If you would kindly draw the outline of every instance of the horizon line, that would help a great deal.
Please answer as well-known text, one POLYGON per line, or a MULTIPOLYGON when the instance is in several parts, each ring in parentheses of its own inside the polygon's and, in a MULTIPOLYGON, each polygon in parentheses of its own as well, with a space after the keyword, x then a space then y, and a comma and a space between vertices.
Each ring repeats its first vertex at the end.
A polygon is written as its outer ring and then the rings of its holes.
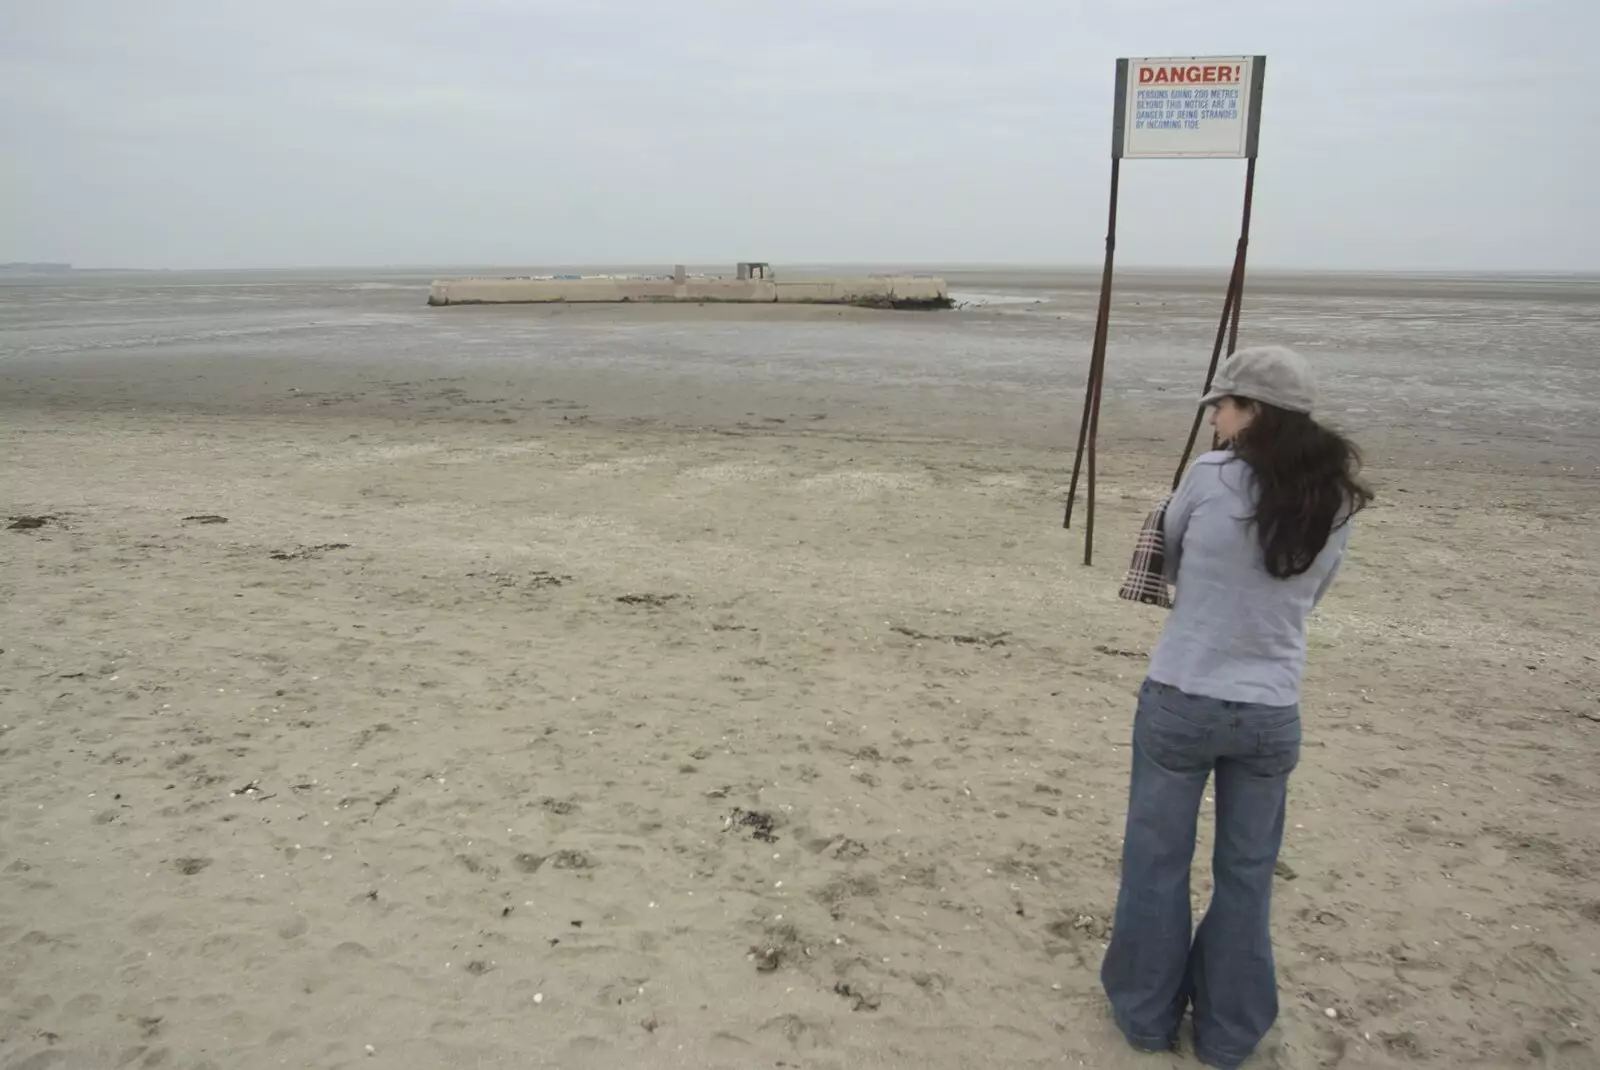
MULTIPOLYGON (((367 271, 428 273, 449 270, 485 270, 543 268, 670 268, 679 262, 692 269, 725 265, 731 270, 738 261, 683 261, 621 260, 570 261, 556 260, 543 262, 442 261, 429 263, 380 263, 154 267, 80 266, 62 260, 65 270, 39 272, 35 275, 112 273, 135 274, 286 272, 358 272, 367 271)), ((1600 277, 1600 267, 1564 268, 1317 267, 1271 263, 1248 266, 1249 274, 1528 277, 1600 277)), ((775 268, 803 270, 822 268, 936 268, 948 271, 1008 270, 1096 274, 1104 269, 1102 264, 1040 261, 944 261, 887 259, 883 260, 853 260, 769 261, 775 268)), ((1227 274, 1230 265, 1134 263, 1117 266, 1118 273, 1172 273, 1227 274)), ((51 261, 0 261, 0 275, 9 266, 25 268, 51 261)))

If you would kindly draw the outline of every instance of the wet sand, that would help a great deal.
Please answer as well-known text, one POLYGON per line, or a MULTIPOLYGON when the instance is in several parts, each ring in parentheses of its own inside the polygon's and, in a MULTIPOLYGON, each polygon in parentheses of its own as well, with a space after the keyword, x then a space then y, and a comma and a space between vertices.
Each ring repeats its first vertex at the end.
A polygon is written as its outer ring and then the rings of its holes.
MULTIPOLYGON (((0 287, 0 515, 49 519, 0 534, 0 1066, 341 1067, 1192 1066, 1128 1053, 1104 1013, 1095 976, 1114 900, 1133 693, 1162 617, 1114 598, 1132 535, 1176 463, 1219 309, 1220 279, 1173 274, 1120 279, 1110 360, 1096 565, 1080 566, 1081 534, 1059 529, 1095 298, 1088 273, 948 272, 964 311, 938 314, 752 308, 424 309, 425 277, 152 276, 0 287)), ((1296 776, 1275 915, 1283 1015, 1254 1066, 1588 1068, 1600 1061, 1600 666, 1593 651, 1600 493, 1600 285, 1592 281, 1263 277, 1246 300, 1245 339, 1299 345, 1321 369, 1329 417, 1359 436, 1381 496, 1313 630, 1303 766, 1296 776)), ((1209 891, 1207 838, 1196 855, 1197 906, 1209 891)))

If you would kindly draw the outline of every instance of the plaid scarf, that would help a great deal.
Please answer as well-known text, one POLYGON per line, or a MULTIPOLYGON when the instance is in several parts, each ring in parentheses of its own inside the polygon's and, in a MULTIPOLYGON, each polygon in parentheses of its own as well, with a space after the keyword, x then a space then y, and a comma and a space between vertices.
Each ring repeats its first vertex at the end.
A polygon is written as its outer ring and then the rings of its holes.
POLYGON ((1146 519, 1138 535, 1131 563, 1126 578, 1118 593, 1119 598, 1168 609, 1172 608, 1173 602, 1164 574, 1165 566, 1164 516, 1170 498, 1170 494, 1146 519))

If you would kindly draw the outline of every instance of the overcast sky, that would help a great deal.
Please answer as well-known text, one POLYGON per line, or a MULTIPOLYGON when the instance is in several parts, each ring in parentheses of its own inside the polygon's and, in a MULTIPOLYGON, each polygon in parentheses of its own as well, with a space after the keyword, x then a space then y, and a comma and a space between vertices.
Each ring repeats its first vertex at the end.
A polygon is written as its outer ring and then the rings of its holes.
MULTIPOLYGON (((1104 231, 1114 63, 1118 55, 1268 54, 1253 263, 1303 268, 1599 270, 1600 81, 1590 70, 1600 36, 1600 0, 970 0, 138 0, 0 0, 0 260, 66 260, 81 266, 202 267, 719 261, 1087 264, 1099 261, 1104 231)), ((1124 166, 1122 263, 1225 266, 1232 252, 1244 165, 1238 161, 1141 161, 1124 166)))

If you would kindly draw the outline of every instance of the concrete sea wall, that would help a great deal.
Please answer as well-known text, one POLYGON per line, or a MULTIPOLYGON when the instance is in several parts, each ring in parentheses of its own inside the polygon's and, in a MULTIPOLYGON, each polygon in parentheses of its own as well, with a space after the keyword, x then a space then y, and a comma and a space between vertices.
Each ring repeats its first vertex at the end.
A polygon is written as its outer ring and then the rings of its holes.
POLYGON ((428 303, 434 306, 503 303, 706 302, 845 304, 893 308, 942 308, 951 305, 944 280, 919 276, 844 277, 740 280, 721 278, 584 278, 548 279, 522 278, 472 278, 434 281, 428 303))

